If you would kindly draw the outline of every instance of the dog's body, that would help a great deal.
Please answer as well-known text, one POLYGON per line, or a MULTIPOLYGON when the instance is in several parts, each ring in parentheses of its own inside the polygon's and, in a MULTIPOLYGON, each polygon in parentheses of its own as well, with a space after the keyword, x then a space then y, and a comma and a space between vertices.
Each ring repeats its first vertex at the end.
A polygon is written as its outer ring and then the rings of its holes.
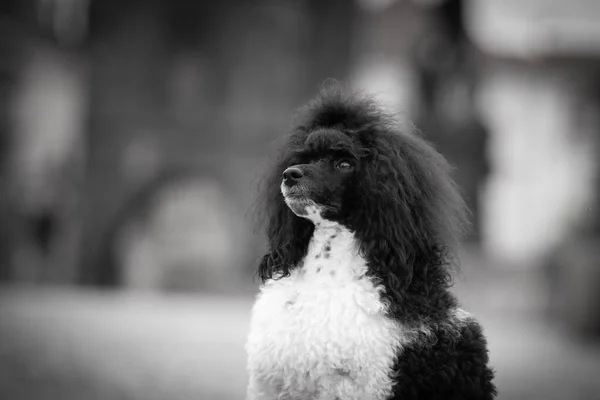
MULTIPOLYGON (((380 298, 380 288, 366 277, 367 263, 359 254, 352 233, 337 225, 316 228, 302 267, 294 270, 289 277, 278 280, 270 280, 263 287, 254 309, 251 333, 248 343, 248 352, 253 364, 260 368, 255 371, 251 399, 256 394, 283 387, 289 398, 358 399, 387 399, 391 393, 392 381, 389 373, 395 361, 395 355, 406 340, 398 323, 384 315, 385 308, 380 298)), ((277 399, 276 393, 271 392, 264 399, 277 399)))
POLYGON ((338 92, 324 94, 309 108, 304 122, 289 136, 266 189, 271 252, 263 258, 259 271, 264 282, 254 306, 247 347, 250 378, 248 400, 293 399, 311 400, 396 399, 492 399, 495 393, 484 338, 477 322, 457 306, 457 302, 447 289, 446 255, 441 238, 451 241, 453 229, 459 229, 462 203, 445 173, 443 160, 422 139, 396 132, 368 100, 345 97, 338 92))

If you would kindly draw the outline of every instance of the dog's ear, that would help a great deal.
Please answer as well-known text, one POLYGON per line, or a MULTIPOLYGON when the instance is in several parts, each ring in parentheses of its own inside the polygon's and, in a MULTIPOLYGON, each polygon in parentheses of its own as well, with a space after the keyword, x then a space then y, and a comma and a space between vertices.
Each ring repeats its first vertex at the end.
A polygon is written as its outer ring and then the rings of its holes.
POLYGON ((271 279, 276 271, 275 265, 277 264, 276 258, 276 254, 270 252, 264 255, 261 259, 259 263, 258 270, 258 276, 262 284, 269 279, 271 279))
POLYGON ((270 252, 264 256, 259 264, 259 276, 262 282, 272 278, 278 278, 289 276, 290 271, 299 263, 307 252, 308 244, 314 230, 314 226, 308 220, 298 217, 291 212, 283 200, 280 194, 269 204, 271 208, 267 232, 270 252))
POLYGON ((264 256, 259 264, 258 273, 262 281, 276 277, 288 276, 290 272, 301 260, 306 253, 314 227, 311 222, 294 214, 285 203, 280 189, 283 171, 292 164, 296 149, 302 145, 307 133, 301 129, 297 129, 277 140, 275 151, 276 157, 268 164, 259 188, 259 195, 257 205, 258 215, 267 233, 269 253, 264 256))
POLYGON ((353 223, 362 251, 375 275, 385 279, 389 289, 399 296, 414 277, 427 274, 428 269, 447 263, 448 249, 454 247, 464 225, 465 217, 464 204, 449 174, 449 167, 444 158, 419 136, 385 130, 370 134, 370 142, 366 147, 369 153, 362 167, 354 209, 359 210, 353 223))

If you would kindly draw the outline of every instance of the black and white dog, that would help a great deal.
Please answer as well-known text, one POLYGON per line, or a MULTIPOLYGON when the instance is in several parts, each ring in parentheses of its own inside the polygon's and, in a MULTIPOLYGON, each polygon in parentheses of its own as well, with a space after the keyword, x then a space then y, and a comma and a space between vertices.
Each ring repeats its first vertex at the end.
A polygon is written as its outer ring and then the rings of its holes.
POLYGON ((247 345, 249 380, 247 399, 352 400, 415 399, 474 400, 493 399, 496 392, 485 339, 478 321, 459 307, 456 299, 449 291, 451 257, 465 225, 464 204, 450 176, 447 162, 420 136, 403 128, 368 98, 345 94, 336 88, 322 93, 302 111, 294 129, 286 137, 263 187, 264 210, 268 226, 269 252, 261 261, 258 271, 263 283, 254 306, 247 345))

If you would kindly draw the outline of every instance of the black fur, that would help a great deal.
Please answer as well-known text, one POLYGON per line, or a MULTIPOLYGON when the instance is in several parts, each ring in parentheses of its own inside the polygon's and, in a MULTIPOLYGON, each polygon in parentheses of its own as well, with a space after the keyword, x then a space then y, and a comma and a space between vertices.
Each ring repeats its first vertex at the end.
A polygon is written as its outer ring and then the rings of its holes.
POLYGON ((434 332, 435 342, 404 351, 397 363, 398 382, 395 399, 491 399, 495 393, 491 372, 487 366, 487 351, 484 337, 475 322, 463 329, 459 338, 447 338, 448 332, 443 328, 457 302, 448 289, 451 284, 452 253, 467 225, 465 205, 450 175, 450 168, 443 157, 411 127, 402 127, 369 97, 347 94, 336 88, 323 92, 301 111, 291 132, 283 137, 274 162, 262 187, 262 195, 270 252, 262 258, 258 273, 262 280, 287 276, 305 256, 314 227, 310 221, 295 215, 285 203, 280 191, 282 172, 288 167, 303 163, 307 152, 343 151, 358 161, 355 172, 345 185, 338 207, 332 206, 325 218, 336 220, 354 232, 373 278, 384 285, 390 316, 408 325, 426 323, 442 327, 434 332))
POLYGON ((397 400, 415 399, 434 400, 492 400, 497 393, 493 382, 493 372, 488 366, 488 357, 485 336, 484 338, 480 325, 473 321, 462 327, 458 335, 450 330, 444 329, 436 329, 434 342, 429 338, 424 338, 421 342, 425 345, 406 348, 398 358, 395 368, 397 372, 396 383, 392 399, 397 400))

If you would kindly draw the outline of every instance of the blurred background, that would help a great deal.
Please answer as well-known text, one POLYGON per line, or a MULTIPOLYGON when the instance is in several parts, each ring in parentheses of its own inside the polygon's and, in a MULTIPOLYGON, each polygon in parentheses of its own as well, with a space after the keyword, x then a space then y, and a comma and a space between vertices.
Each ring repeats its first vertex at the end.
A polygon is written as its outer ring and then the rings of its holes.
POLYGON ((263 165, 274 139, 287 130, 295 109, 314 95, 328 77, 374 94, 388 107, 414 121, 457 168, 455 175, 471 208, 474 228, 462 251, 462 271, 454 286, 464 305, 484 323, 501 399, 600 400, 600 2, 592 0, 225 0, 221 1, 155 0, 0 0, 0 398, 8 400, 69 399, 243 399, 246 382, 244 343, 253 296, 258 286, 253 274, 266 243, 250 212, 263 165))

